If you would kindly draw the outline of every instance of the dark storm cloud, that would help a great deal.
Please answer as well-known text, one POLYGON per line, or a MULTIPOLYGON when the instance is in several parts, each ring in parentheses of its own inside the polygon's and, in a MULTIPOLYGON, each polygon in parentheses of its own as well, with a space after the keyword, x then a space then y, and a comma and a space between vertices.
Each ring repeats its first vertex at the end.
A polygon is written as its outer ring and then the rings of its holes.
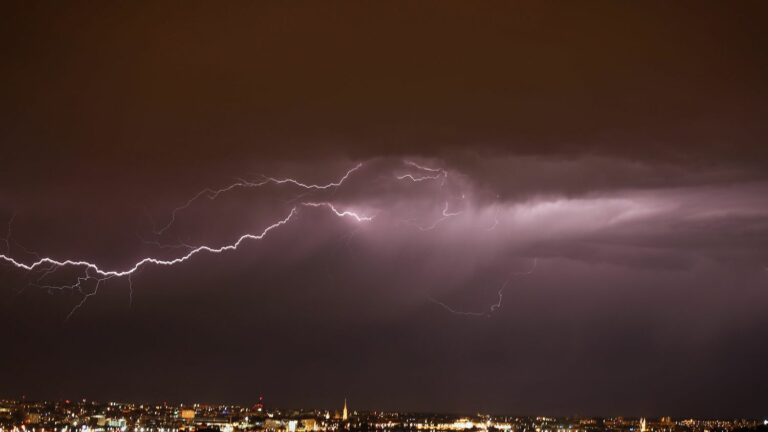
MULTIPOLYGON (((304 201, 327 202, 376 219, 363 224, 320 208, 302 208, 292 223, 227 255, 201 254, 178 268, 147 267, 136 273, 131 307, 126 279, 110 280, 68 323, 63 318, 83 297, 76 291, 28 287, 38 276, 1 266, 3 353, 0 364, 4 396, 251 402, 262 392, 270 404, 331 407, 348 395, 356 408, 440 410, 543 414, 759 416, 765 403, 765 303, 768 299, 768 146, 764 146, 766 105, 765 5, 761 3, 451 4, 447 3, 183 5, 133 2, 122 4, 20 4, 7 6, 2 15, 0 208, 13 219, 10 254, 27 263, 41 256, 86 258, 111 269, 127 268, 141 256, 174 257, 186 252, 185 245, 228 245, 244 233, 257 233, 304 201), (342 187, 311 192, 287 184, 237 189, 181 210, 171 229, 159 236, 153 232, 198 191, 271 176, 327 185, 360 161, 364 164, 342 187), (490 317, 455 315, 434 301, 457 311, 487 313, 490 317), (506 281, 500 308, 489 313, 506 281), (403 175, 436 177, 416 183, 403 175), (406 161, 439 171, 421 170, 406 161)), ((64 282, 77 275, 63 271, 50 282, 64 282)))

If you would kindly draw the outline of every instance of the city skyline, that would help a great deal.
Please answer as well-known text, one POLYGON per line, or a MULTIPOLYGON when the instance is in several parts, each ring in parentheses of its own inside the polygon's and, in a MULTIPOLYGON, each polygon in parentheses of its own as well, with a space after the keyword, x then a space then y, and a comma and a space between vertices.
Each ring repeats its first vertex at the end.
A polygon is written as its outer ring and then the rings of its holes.
POLYGON ((258 402, 251 406, 197 403, 175 404, 166 402, 148 403, 126 402, 109 402, 86 400, 34 401, 25 398, 18 400, 0 399, 0 431, 11 425, 11 430, 67 429, 80 424, 87 430, 186 430, 196 423, 201 428, 221 427, 224 431, 255 428, 253 424, 247 426, 240 423, 273 421, 273 427, 262 425, 256 429, 296 431, 296 421, 311 420, 312 426, 308 430, 345 429, 396 429, 400 428, 420 430, 513 430, 527 423, 529 427, 538 423, 537 430, 552 429, 562 431, 596 430, 669 431, 679 428, 690 431, 707 430, 711 431, 758 428, 768 426, 768 420, 743 418, 726 419, 660 416, 550 416, 490 413, 469 413, 405 412, 374 410, 349 410, 348 415, 346 399, 342 407, 327 409, 322 408, 304 409, 267 407, 262 396, 258 396, 258 402), (14 418, 25 418, 16 424, 14 418))

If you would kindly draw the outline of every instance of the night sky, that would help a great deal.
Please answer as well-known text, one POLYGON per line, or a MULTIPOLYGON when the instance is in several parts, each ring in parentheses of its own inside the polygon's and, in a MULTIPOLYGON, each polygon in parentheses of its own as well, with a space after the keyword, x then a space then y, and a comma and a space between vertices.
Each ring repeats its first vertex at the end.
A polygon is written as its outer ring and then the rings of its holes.
POLYGON ((339 408, 346 396, 351 408, 538 415, 765 416, 768 403, 768 118, 768 2, 419 2, 5 2, 0 13, 0 253, 6 258, 0 265, 0 398, 254 403, 263 394, 267 406, 339 408), (168 261, 205 246, 220 248, 286 219, 260 239, 244 239, 235 250, 216 254, 203 250, 176 266, 145 264, 130 275, 99 281, 82 266, 19 268, 44 258, 87 261, 107 271, 125 271, 147 256, 168 261))

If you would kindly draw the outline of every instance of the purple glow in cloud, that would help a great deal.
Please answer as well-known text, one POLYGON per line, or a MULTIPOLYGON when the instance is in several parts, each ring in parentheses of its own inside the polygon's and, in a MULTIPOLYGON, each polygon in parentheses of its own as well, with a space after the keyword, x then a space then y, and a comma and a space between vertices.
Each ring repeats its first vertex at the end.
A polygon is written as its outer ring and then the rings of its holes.
MULTIPOLYGON (((463 173, 452 174, 452 182, 437 182, 425 188, 417 187, 421 180, 448 180, 448 171, 441 168, 430 168, 407 159, 401 165, 436 174, 430 178, 407 175, 392 175, 392 181, 414 183, 400 188, 395 195, 369 179, 394 166, 389 160, 369 161, 373 168, 362 172, 363 163, 356 164, 336 181, 325 184, 308 184, 291 178, 279 180, 269 177, 264 182, 247 186, 290 184, 304 190, 303 201, 287 209, 288 215, 269 222, 259 234, 238 234, 235 240, 222 246, 189 246, 183 255, 168 258, 140 257, 124 270, 107 269, 90 259, 42 257, 30 262, 7 254, 0 255, 1 260, 21 270, 33 273, 43 271, 36 281, 51 277, 58 270, 65 267, 79 268, 82 272, 73 283, 43 285, 49 288, 78 290, 84 297, 74 308, 73 313, 109 279, 133 276, 144 265, 173 266, 181 264, 201 252, 218 253, 237 249, 244 240, 260 240, 273 230, 285 225, 293 219, 300 207, 325 208, 339 218, 350 218, 358 222, 377 222, 365 236, 369 241, 407 244, 419 238, 407 227, 411 226, 422 232, 441 230, 439 236, 447 247, 454 248, 460 244, 478 252, 465 260, 472 262, 491 259, 498 254, 523 254, 539 259, 563 255, 558 251, 563 244, 587 243, 599 250, 630 245, 645 238, 664 236, 675 224, 690 229, 739 217, 760 218, 768 216, 768 200, 764 199, 765 184, 751 184, 736 188, 707 185, 680 187, 657 190, 637 189, 602 190, 574 196, 544 195, 509 201, 484 201, 479 186, 463 173), (449 199, 461 204, 461 210, 450 210, 449 199), (90 291, 84 291, 86 282, 96 283, 90 291), (346 185, 354 172, 359 178, 346 185), (421 221, 402 225, 400 220, 421 221)), ((181 209, 188 210, 199 197, 214 199, 245 184, 235 183, 220 189, 206 188, 172 212, 171 222, 156 234, 161 235, 171 227, 181 209)), ((716 254, 706 249, 681 251, 691 258, 716 254)), ((574 259, 592 259, 588 257, 569 256, 574 259)), ((486 311, 471 314, 486 316, 486 311)), ((455 311, 440 303, 446 310, 455 311)))

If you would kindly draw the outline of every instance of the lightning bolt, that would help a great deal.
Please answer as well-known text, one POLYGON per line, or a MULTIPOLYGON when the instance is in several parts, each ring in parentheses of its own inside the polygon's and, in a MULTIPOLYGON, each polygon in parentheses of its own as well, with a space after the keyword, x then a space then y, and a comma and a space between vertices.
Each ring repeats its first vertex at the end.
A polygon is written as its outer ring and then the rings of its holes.
POLYGON ((22 250, 25 253, 38 259, 40 258, 40 255, 36 252, 27 248, 15 240, 13 240, 13 244, 18 248, 22 250))
MULTIPOLYGON (((442 178, 441 187, 445 186, 448 178, 448 171, 442 168, 435 168, 426 166, 410 160, 404 160, 403 164, 421 171, 431 173, 423 175, 406 174, 395 176, 399 180, 408 180, 415 183, 430 180, 436 180, 442 178)), ((449 212, 449 203, 446 201, 440 217, 428 225, 420 225, 412 220, 406 220, 405 222, 415 226, 422 231, 429 231, 433 230, 444 221, 449 218, 460 215, 463 211, 449 212)), ((462 194, 458 199, 465 200, 465 194, 462 194)))
POLYGON ((431 175, 416 176, 412 174, 407 174, 396 176, 397 180, 403 180, 407 179, 413 182, 419 182, 427 180, 436 180, 442 178, 441 186, 444 186, 447 180, 448 174, 446 170, 439 168, 432 168, 424 166, 409 160, 403 161, 403 163, 419 170, 434 173, 431 175))
POLYGON ((286 217, 270 225, 259 234, 245 234, 232 244, 216 248, 208 246, 201 246, 180 257, 170 260, 164 260, 153 258, 143 258, 127 270, 103 270, 93 263, 87 261, 77 260, 58 260, 47 257, 41 259, 31 264, 26 264, 18 261, 4 254, 0 254, 0 260, 4 261, 18 268, 30 271, 34 270, 46 264, 50 264, 56 267, 64 267, 68 266, 81 267, 94 272, 99 276, 108 277, 119 277, 126 276, 134 272, 144 265, 151 264, 165 266, 172 266, 186 261, 201 252, 220 253, 231 250, 235 250, 246 240, 261 240, 271 231, 287 223, 291 220, 297 211, 295 206, 286 217))
POLYGON ((196 246, 190 245, 186 243, 180 241, 174 244, 161 243, 161 242, 155 240, 151 240, 145 239, 140 236, 138 236, 142 243, 153 246, 157 247, 159 249, 184 249, 191 250, 196 248, 196 246))
POLYGON ((257 182, 253 182, 241 179, 234 183, 219 189, 205 188, 196 194, 180 206, 173 209, 168 223, 159 229, 154 230, 155 234, 161 235, 173 225, 179 212, 185 210, 198 200, 204 197, 212 201, 219 197, 222 194, 240 188, 258 188, 270 184, 279 185, 286 184, 290 184, 306 190, 323 190, 340 187, 354 172, 360 169, 364 164, 358 163, 344 174, 338 181, 325 184, 308 184, 292 178, 279 178, 263 176, 261 181, 257 182))
POLYGON ((5 237, 0 238, 5 244, 6 248, 5 246, 6 253, 10 254, 11 248, 12 226, 13 222, 16 216, 15 210, 11 215, 9 219, 7 224, 7 228, 5 237))
POLYGON ((412 174, 403 174, 405 175, 400 175, 395 177, 399 180, 403 180, 407 179, 412 181, 413 182, 419 182, 427 180, 433 180, 438 179, 442 176, 438 175, 431 176, 429 175, 421 176, 417 177, 412 174))
POLYGON ((480 312, 462 311, 454 309, 448 305, 444 303, 439 301, 432 297, 427 297, 430 301, 440 306, 444 309, 452 314, 460 316, 486 317, 490 316, 488 312, 480 312))
POLYGON ((131 307, 133 303, 133 293, 134 295, 133 288, 133 283, 132 278, 133 274, 129 274, 127 277, 128 282, 129 294, 129 307, 131 307))
POLYGON ((279 179, 271 177, 265 177, 265 181, 269 183, 270 182, 276 184, 292 184, 304 189, 309 189, 322 190, 340 187, 354 172, 363 167, 363 163, 358 163, 357 165, 347 171, 338 181, 329 183, 324 185, 310 184, 306 184, 291 178, 279 179))
MULTIPOLYGON (((24 263, 5 254, 0 254, 0 260, 13 266, 30 272, 40 269, 44 269, 44 273, 39 280, 61 268, 68 267, 76 267, 83 268, 83 274, 77 277, 75 283, 61 286, 45 285, 37 285, 42 288, 77 290, 84 294, 83 298, 69 313, 67 320, 79 309, 83 306, 90 297, 96 295, 101 285, 112 278, 127 278, 132 297, 132 281, 131 277, 143 267, 148 265, 165 266, 173 266, 181 264, 201 253, 219 254, 230 251, 236 251, 244 242, 252 240, 262 240, 271 232, 287 224, 295 218, 299 211, 300 206, 294 206, 286 216, 272 223, 257 234, 244 234, 232 243, 217 247, 202 245, 190 250, 185 254, 173 259, 161 259, 150 257, 142 258, 127 269, 119 270, 111 270, 103 269, 95 263, 83 260, 58 260, 47 256, 31 263, 24 263), (95 286, 91 292, 83 292, 84 283, 95 280, 95 286)), ((349 210, 340 210, 329 202, 303 202, 300 207, 327 208, 338 217, 351 218, 359 222, 367 222, 373 220, 373 216, 365 216, 349 210)))
MULTIPOLYGON (((298 200, 314 191, 334 190, 342 186, 357 171, 363 167, 363 163, 357 163, 335 181, 324 184, 311 184, 292 178, 263 177, 258 181, 239 180, 222 188, 205 188, 171 211, 169 220, 162 228, 152 230, 160 236, 173 225, 180 213, 202 199, 214 200, 224 194, 239 188, 256 188, 268 185, 291 185, 306 192, 289 200, 290 211, 281 218, 274 220, 259 232, 243 234, 232 242, 224 245, 192 245, 181 242, 174 245, 164 244, 158 241, 141 239, 145 243, 164 249, 180 250, 175 258, 157 258, 150 255, 139 259, 124 269, 111 269, 105 268, 92 261, 76 259, 58 259, 51 257, 44 257, 23 249, 35 259, 19 259, 11 255, 11 228, 15 213, 9 219, 6 238, 1 239, 5 245, 5 253, 0 254, 0 262, 37 275, 35 282, 29 285, 49 290, 70 290, 79 292, 83 296, 67 315, 67 321, 79 310, 111 279, 126 279, 129 292, 129 306, 133 303, 133 286, 134 278, 140 270, 148 266, 170 267, 180 265, 200 254, 219 254, 236 250, 245 242, 262 240, 274 231, 294 221, 301 209, 322 209, 337 217, 360 223, 372 222, 378 213, 366 214, 351 208, 342 208, 330 201, 298 200), (63 268, 71 268, 77 270, 72 283, 59 285, 43 282, 63 268)), ((448 173, 445 169, 428 167, 406 159, 403 164, 420 172, 394 176, 398 180, 403 180, 415 183, 430 180, 442 180, 441 188, 447 181, 448 173)), ((470 316, 489 316, 502 307, 503 293, 513 277, 533 273, 538 261, 534 260, 533 266, 528 272, 512 273, 498 291, 498 301, 482 312, 469 312, 457 310, 433 298, 429 299, 452 314, 470 316)), ((446 220, 462 214, 462 210, 451 211, 449 202, 445 201, 440 216, 429 225, 415 225, 422 231, 433 230, 446 220)), ((493 226, 486 229, 492 230, 499 224, 497 207, 493 226)))
MULTIPOLYGON (((5 245, 5 253, 10 256, 11 252, 11 245, 14 245, 16 248, 21 250, 28 255, 39 259, 39 255, 35 252, 28 249, 14 239, 12 239, 12 226, 17 214, 15 210, 11 215, 8 221, 7 225, 6 236, 0 239, 5 245)), ((22 288, 15 293, 18 295, 22 293, 26 289, 22 288)))
POLYGON ((433 168, 424 166, 410 160, 406 160, 402 162, 406 165, 408 165, 423 171, 438 173, 445 175, 443 176, 447 176, 447 171, 441 168, 433 168))
POLYGON ((459 316, 482 317, 490 317, 498 310, 502 308, 503 296, 505 290, 511 282, 514 277, 530 275, 534 272, 538 264, 538 258, 535 258, 530 269, 522 272, 511 272, 505 281, 497 292, 498 298, 497 302, 489 306, 487 311, 481 311, 477 312, 471 311, 463 311, 455 309, 445 303, 438 300, 432 297, 428 297, 428 300, 440 306, 444 309, 452 314, 459 316))
MULTIPOLYGON (((453 212, 448 212, 449 207, 449 203, 446 201, 440 217, 430 224, 426 226, 416 225, 417 228, 422 231, 427 231, 434 230, 439 224, 448 219, 460 215, 463 211, 453 212)), ((413 224, 410 220, 409 222, 413 224)))
POLYGON ((499 208, 497 207, 495 208, 494 217, 494 222, 488 227, 485 229, 488 231, 494 230, 499 224, 499 216, 498 218, 499 212, 499 208))
POLYGON ((336 216, 343 217, 350 217, 354 219, 359 222, 368 222, 373 220, 375 216, 362 216, 355 212, 347 210, 342 211, 337 209, 332 203, 328 202, 305 202, 301 205, 308 207, 325 207, 331 210, 336 216))

